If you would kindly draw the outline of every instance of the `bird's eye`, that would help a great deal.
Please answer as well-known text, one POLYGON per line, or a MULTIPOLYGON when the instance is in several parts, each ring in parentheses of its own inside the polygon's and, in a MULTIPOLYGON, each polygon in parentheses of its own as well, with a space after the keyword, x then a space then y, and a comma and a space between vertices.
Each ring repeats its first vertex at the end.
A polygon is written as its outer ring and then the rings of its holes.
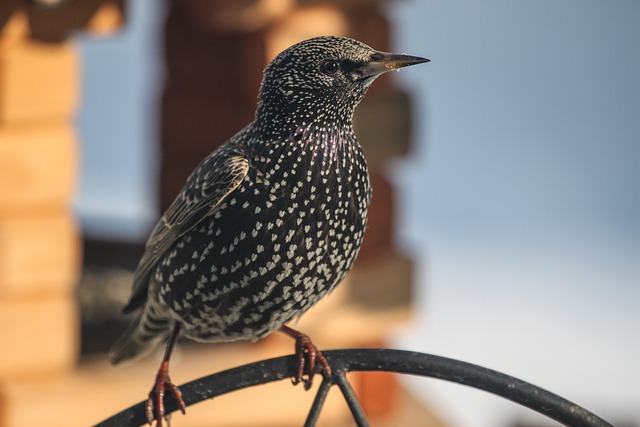
POLYGON ((328 60, 324 62, 323 62, 321 66, 321 69, 324 73, 329 74, 334 74, 339 70, 340 66, 339 62, 335 60, 328 60))

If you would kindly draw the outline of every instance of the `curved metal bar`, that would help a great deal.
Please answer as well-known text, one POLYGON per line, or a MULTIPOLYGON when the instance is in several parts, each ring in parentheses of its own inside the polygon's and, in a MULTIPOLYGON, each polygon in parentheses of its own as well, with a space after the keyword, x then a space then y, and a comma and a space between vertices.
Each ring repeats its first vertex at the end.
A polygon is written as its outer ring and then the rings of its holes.
MULTIPOLYGON (((609 423, 570 401, 536 386, 505 374, 479 366, 464 362, 439 356, 401 350, 381 349, 349 349, 345 350, 322 351, 334 372, 331 378, 325 378, 318 392, 305 426, 314 426, 329 388, 333 385, 345 381, 344 374, 351 371, 384 371, 429 377, 462 384, 492 393, 529 408, 565 425, 573 427, 614 427, 609 423)), ((188 383, 180 387, 185 404, 189 406, 204 400, 244 388, 293 377, 295 368, 294 356, 286 356, 253 363, 207 376, 188 383)), ((146 423, 144 401, 133 406, 100 423, 95 427, 138 426, 146 423)), ((178 409, 176 402, 171 399, 166 402, 166 413, 170 414, 178 409)))
POLYGON ((351 411, 353 417, 356 422, 358 427, 369 427, 369 424, 366 418, 366 416, 350 384, 347 380, 344 372, 338 372, 338 374, 335 378, 338 385, 351 411))
POLYGON ((314 427, 319 419, 320 413, 322 409, 326 399, 330 387, 334 385, 333 378, 329 377, 330 378, 324 378, 317 393, 304 425, 304 427, 314 427))

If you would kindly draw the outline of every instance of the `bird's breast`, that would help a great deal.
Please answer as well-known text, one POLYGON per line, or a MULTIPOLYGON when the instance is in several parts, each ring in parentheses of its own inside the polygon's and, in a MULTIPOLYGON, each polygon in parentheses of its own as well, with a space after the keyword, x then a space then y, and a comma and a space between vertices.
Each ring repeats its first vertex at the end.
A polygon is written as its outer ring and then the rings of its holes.
POLYGON ((361 152, 330 157, 323 152, 310 150, 298 152, 290 149, 281 154, 267 152, 252 159, 249 173, 237 189, 224 200, 214 212, 179 242, 163 261, 156 275, 160 282, 160 298, 186 326, 186 334, 195 339, 210 340, 261 337, 291 318, 304 312, 335 286, 349 270, 361 245, 366 224, 369 189, 369 177, 361 152))

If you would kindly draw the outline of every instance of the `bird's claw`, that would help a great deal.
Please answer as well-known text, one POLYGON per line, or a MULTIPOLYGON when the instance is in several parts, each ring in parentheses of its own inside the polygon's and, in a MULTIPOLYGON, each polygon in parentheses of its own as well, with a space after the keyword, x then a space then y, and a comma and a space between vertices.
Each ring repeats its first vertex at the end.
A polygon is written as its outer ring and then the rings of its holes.
POLYGON ((319 364, 322 372, 325 377, 331 376, 331 369, 325 357, 317 348, 306 334, 299 333, 296 337, 295 351, 296 363, 296 371, 291 383, 295 385, 302 382, 306 391, 312 387, 314 376, 316 372, 316 364, 319 364))
POLYGON ((156 421, 156 427, 162 427, 163 421, 165 418, 164 396, 167 389, 169 390, 178 404, 180 410, 184 415, 186 412, 186 407, 181 392, 178 387, 173 384, 168 376, 168 372, 161 370, 158 374, 153 388, 149 393, 148 398, 145 404, 145 413, 148 424, 152 425, 154 418, 156 421))

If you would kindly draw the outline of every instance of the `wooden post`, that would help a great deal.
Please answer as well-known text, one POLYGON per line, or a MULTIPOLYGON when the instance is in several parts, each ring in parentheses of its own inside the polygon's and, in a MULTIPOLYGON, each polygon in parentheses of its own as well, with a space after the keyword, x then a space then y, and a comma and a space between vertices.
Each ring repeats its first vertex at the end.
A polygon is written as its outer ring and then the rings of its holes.
MULTIPOLYGON (((76 184, 78 165, 77 137, 73 123, 81 84, 78 51, 67 36, 76 28, 93 28, 101 32, 118 25, 121 19, 115 19, 121 2, 69 2, 57 10, 24 5, 20 2, 6 1, 0 8, 0 326, 0 426, 27 425, 20 422, 14 423, 17 408, 38 407, 38 402, 18 398, 10 392, 25 384, 42 385, 54 379, 62 379, 72 375, 78 358, 79 324, 74 290, 80 271, 81 248, 79 234, 70 206, 76 184)), ((67 425, 64 414, 52 413, 50 425, 67 425)))
POLYGON ((78 274, 80 249, 75 223, 69 210, 76 174, 76 143, 71 121, 78 93, 78 54, 70 44, 46 44, 29 39, 25 13, 15 13, 7 24, 0 45, 0 321, 7 327, 0 328, 0 342, 4 343, 0 363, 0 381, 52 373, 61 374, 72 367, 76 359, 77 323, 72 291, 78 274))

